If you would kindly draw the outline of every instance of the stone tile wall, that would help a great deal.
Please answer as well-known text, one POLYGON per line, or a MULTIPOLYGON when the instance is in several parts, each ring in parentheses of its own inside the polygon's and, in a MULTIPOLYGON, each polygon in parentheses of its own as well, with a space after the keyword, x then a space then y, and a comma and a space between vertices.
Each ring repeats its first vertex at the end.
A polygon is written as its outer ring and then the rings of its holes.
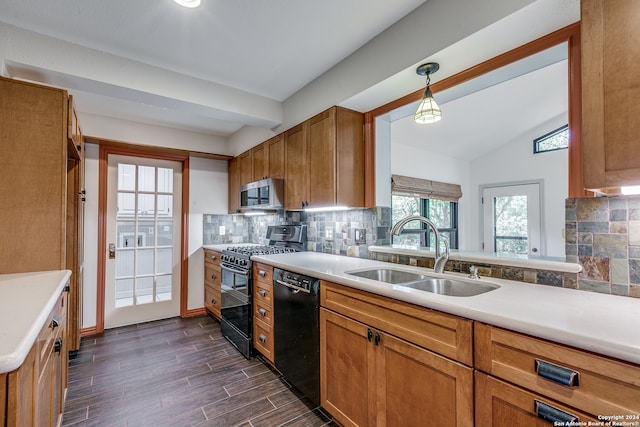
POLYGON ((578 289, 640 298, 640 196, 626 197, 607 197, 567 199, 566 204, 566 252, 568 261, 581 263, 583 270, 578 276, 576 287, 578 289))

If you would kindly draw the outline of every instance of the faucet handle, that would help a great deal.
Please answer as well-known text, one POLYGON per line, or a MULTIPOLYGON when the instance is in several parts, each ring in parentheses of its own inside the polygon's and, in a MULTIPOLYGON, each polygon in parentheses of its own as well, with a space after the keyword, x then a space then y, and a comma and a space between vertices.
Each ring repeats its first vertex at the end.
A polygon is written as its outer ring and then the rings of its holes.
POLYGON ((475 265, 471 265, 469 268, 470 273, 468 277, 472 279, 480 279, 480 275, 479 277, 477 270, 478 271, 477 267, 475 265))

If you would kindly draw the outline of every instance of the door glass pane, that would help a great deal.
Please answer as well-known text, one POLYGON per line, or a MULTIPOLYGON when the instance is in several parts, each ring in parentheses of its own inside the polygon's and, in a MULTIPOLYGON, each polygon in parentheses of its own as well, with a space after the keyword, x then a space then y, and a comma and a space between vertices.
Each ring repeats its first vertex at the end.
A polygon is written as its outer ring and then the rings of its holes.
POLYGON ((133 218, 135 213, 135 193, 125 193, 119 192, 117 195, 117 218, 133 218))
POLYGON ((136 241, 138 247, 153 247, 155 244, 155 235, 154 231, 155 229, 155 225, 153 221, 140 221, 138 224, 137 243, 136 241))
POLYGON ((173 242, 173 222, 165 221, 159 221, 157 229, 157 246, 171 246, 173 242))
POLYGON ((120 307, 130 306, 133 305, 133 287, 134 279, 130 278, 125 279, 116 279, 115 288, 115 297, 116 301, 115 306, 119 308, 120 307))
POLYGON ((158 168, 158 193, 173 193, 173 170, 168 168, 158 168))
POLYGON ((136 165, 124 164, 118 164, 118 190, 135 191, 136 165))
POLYGON ((173 215, 173 169, 119 164, 118 169, 117 217, 116 228, 117 237, 116 270, 116 307, 167 301, 172 300, 173 241, 174 222, 173 215))
POLYGON ((173 195, 158 195, 158 206, 157 210, 158 212, 158 218, 173 218, 173 195))
POLYGON ((527 207, 527 195, 517 195, 515 196, 500 196, 494 198, 494 213, 495 244, 496 252, 501 253, 528 254, 528 237, 527 232, 528 228, 527 207))
POLYGON ((171 300, 172 296, 172 279, 171 275, 161 275, 156 277, 156 283, 157 286, 156 291, 156 302, 171 300))
POLYGON ((153 218, 155 214, 155 198, 154 194, 138 194, 138 207, 137 211, 138 217, 145 218, 153 218))
POLYGON ((139 166, 138 177, 138 191, 147 192, 155 192, 155 168, 146 166, 139 166))
POLYGON ((154 280, 153 277, 143 277, 136 279, 135 293, 136 299, 136 304, 145 304, 154 302, 153 294, 154 294, 153 284, 154 280))

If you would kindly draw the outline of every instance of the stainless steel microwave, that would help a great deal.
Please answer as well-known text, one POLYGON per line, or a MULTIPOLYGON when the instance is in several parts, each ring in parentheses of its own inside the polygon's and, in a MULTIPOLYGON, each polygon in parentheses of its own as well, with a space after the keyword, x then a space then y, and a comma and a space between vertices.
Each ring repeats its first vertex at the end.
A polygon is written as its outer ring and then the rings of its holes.
POLYGON ((240 191, 240 209, 259 209, 272 210, 283 209, 284 195, 284 180, 279 178, 267 178, 262 180, 254 182, 241 186, 240 191))

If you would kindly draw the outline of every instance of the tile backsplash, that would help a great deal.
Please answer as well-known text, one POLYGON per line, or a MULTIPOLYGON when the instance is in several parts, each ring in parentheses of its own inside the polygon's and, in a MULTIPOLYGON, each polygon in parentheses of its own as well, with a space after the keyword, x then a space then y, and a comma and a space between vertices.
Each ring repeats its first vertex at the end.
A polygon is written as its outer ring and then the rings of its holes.
POLYGON ((576 262, 582 265, 583 271, 578 274, 577 289, 635 297, 640 298, 640 197, 633 196, 606 197, 566 199, 566 249, 567 261, 576 262))
POLYGON ((377 208, 312 213, 306 212, 290 211, 280 214, 260 216, 225 215, 205 214, 203 218, 203 244, 248 243, 267 244, 266 236, 267 226, 282 224, 307 224, 307 250, 312 251, 367 258, 369 245, 385 245, 390 244, 388 229, 391 225, 391 208, 379 207, 377 208), (360 240, 356 241, 357 234, 360 240))

